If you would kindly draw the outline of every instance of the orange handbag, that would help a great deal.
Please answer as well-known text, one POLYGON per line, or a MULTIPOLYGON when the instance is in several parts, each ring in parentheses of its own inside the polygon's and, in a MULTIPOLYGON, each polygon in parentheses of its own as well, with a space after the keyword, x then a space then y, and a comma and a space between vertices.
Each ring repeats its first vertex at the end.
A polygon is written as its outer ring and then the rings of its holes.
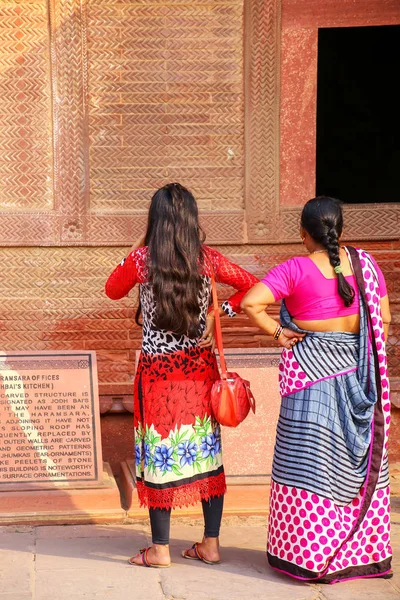
POLYGON ((250 383, 241 377, 236 373, 231 373, 227 371, 222 338, 222 333, 218 302, 217 291, 214 273, 211 266, 211 274, 213 305, 215 316, 215 333, 220 362, 221 379, 214 382, 211 392, 211 406, 214 417, 220 424, 229 427, 237 427, 247 416, 251 408, 255 414, 255 400, 250 388, 250 383))

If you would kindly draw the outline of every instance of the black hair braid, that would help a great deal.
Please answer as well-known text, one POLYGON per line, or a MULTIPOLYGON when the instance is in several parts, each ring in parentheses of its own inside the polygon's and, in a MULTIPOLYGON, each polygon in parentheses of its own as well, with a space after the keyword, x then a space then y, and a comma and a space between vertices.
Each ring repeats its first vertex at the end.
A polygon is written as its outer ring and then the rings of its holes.
MULTIPOLYGON (((334 268, 341 265, 339 239, 342 232, 343 224, 343 216, 341 204, 339 200, 333 198, 320 196, 308 201, 304 207, 301 218, 301 225, 315 241, 322 245, 327 250, 330 263, 334 268)), ((351 306, 354 300, 355 294, 353 287, 347 281, 342 273, 337 273, 338 285, 338 292, 343 300, 346 307, 351 306)))
POLYGON ((326 242, 323 244, 326 249, 328 253, 329 260, 332 267, 336 267, 340 265, 340 252, 338 236, 336 229, 334 227, 330 227, 327 231, 326 236, 326 242))

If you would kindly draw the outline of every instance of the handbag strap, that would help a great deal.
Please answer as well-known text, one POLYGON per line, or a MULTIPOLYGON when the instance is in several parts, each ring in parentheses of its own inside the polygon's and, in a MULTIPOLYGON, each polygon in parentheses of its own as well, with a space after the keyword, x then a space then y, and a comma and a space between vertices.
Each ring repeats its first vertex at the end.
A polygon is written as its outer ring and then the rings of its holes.
POLYGON ((227 379, 227 369, 223 345, 221 322, 219 310, 218 299, 215 276, 214 269, 210 259, 209 263, 210 263, 211 280, 212 288, 213 307, 215 318, 215 330, 216 342, 219 354, 221 371, 221 379, 227 379))

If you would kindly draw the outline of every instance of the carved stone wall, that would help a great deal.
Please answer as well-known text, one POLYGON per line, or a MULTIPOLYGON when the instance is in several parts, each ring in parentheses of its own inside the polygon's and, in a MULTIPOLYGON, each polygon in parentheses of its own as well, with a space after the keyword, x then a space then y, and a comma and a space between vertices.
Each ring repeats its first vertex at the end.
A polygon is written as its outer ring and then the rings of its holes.
POLYGON ((243 2, 238 0, 227 3, 198 3, 168 5, 164 3, 108 3, 92 0, 88 5, 87 17, 88 29, 90 160, 90 210, 97 213, 102 211, 136 213, 145 209, 152 192, 166 181, 181 181, 192 188, 202 209, 243 211, 244 205, 243 174, 244 154, 243 133, 244 109, 242 75, 243 2))
MULTIPOLYGON (((1 51, 0 68, 0 147, 0 185, 1 237, 3 241, 21 239, 27 235, 28 224, 21 211, 48 211, 54 209, 52 157, 51 81, 49 36, 47 27, 48 9, 45 2, 30 2, 26 8, 19 1, 6 1, 0 5, 0 47, 1 51)), ((31 228, 36 230, 36 224, 32 222, 31 228)))
POLYGON ((277 208, 278 154, 278 93, 279 0, 226 0, 218 1, 144 0, 140 2, 105 0, 5 0, 1 5, 1 37, 2 45, 0 91, 7 99, 0 114, 6 128, 0 151, 7 176, 0 188, 0 242, 6 245, 126 245, 143 231, 150 194, 163 183, 178 179, 192 188, 199 201, 203 222, 212 243, 245 243, 247 238, 258 243, 273 239, 271 217, 277 208))
MULTIPOLYGON (((9 349, 90 348, 98 351, 102 393, 131 392, 134 358, 132 351, 139 347, 140 332, 132 322, 134 298, 115 304, 106 300, 103 290, 106 277, 133 241, 144 229, 148 203, 153 191, 167 181, 179 180, 192 188, 198 200, 209 243, 234 244, 241 263, 257 270, 254 252, 261 248, 244 245, 248 239, 259 244, 273 239, 271 226, 278 202, 278 79, 280 6, 278 0, 220 0, 216 1, 144 0, 137 2, 122 0, 4 0, 0 6, 0 122, 3 127, 0 142, 0 161, 4 175, 0 184, 0 242, 4 268, 0 296, 2 304, 2 347, 9 349)), ((253 329, 243 330, 243 319, 232 325, 230 344, 243 345, 263 343, 253 329)))
MULTIPOLYGON (((128 297, 117 302, 109 300, 104 293, 104 284, 110 272, 126 253, 128 248, 65 247, 61 248, 4 248, 0 250, 2 259, 2 272, 0 290, 1 319, 0 324, 1 350, 17 350, 84 349, 97 351, 99 362, 99 380, 102 394, 128 394, 132 392, 132 377, 134 372, 135 352, 140 346, 141 331, 134 323, 136 296, 135 291, 128 297)), ((371 250, 384 270, 393 307, 394 321, 389 351, 391 375, 400 374, 400 321, 399 317, 400 291, 400 243, 362 244, 371 250)), ((301 250, 298 246, 223 246, 219 249, 232 259, 260 277, 268 270, 301 250)), ((271 345, 271 340, 254 329, 242 315, 236 318, 224 320, 225 342, 230 347, 257 347, 271 345)), ((230 293, 229 289, 221 288, 221 298, 230 293)))
MULTIPOLYGON (((3 176, 0 185, 0 243, 7 245, 124 245, 142 232, 151 191, 166 181, 180 179, 194 190, 202 210, 202 219, 212 244, 296 242, 301 196, 314 186, 311 175, 301 179, 300 167, 312 172, 312 113, 315 109, 315 30, 322 26, 360 25, 367 12, 365 24, 400 23, 399 3, 386 2, 384 11, 377 0, 358 0, 349 8, 346 3, 330 7, 318 0, 282 0, 283 20, 280 0, 219 0, 210 4, 209 0, 143 0, 139 2, 106 0, 4 0, 1 4, 0 40, 2 44, 0 79, 2 136, 0 150, 3 176), (298 160, 305 125, 310 131, 303 152, 310 160, 298 160), (279 116, 281 107, 283 117, 281 161, 279 154, 279 116), (279 203, 279 164, 283 165, 282 199, 279 203), (294 79, 306 81, 296 91, 289 85, 294 79), (281 37, 284 80, 280 86, 281 37), (305 59, 295 62, 297 54, 305 59)), ((358 239, 397 239, 400 222, 400 204, 348 207, 349 236, 358 239)))

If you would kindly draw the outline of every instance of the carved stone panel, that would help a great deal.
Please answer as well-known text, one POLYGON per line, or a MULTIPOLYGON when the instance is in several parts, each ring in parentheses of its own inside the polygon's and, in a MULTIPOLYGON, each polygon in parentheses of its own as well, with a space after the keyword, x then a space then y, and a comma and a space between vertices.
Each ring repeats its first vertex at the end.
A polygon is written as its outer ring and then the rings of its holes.
POLYGON ((0 121, 3 135, 0 140, 0 159, 2 174, 6 174, 0 185, 0 242, 7 245, 75 244, 85 240, 85 205, 88 188, 86 169, 87 139, 85 135, 85 81, 85 24, 80 0, 7 0, 0 5, 0 92, 1 98, 0 121))
POLYGON ((0 113, 7 126, 7 136, 0 141, 0 152, 8 177, 0 187, 1 225, 0 242, 6 245, 48 245, 127 244, 143 230, 147 206, 152 192, 164 182, 178 180, 191 187, 197 197, 209 243, 242 244, 248 239, 264 243, 277 209, 277 155, 279 0, 256 0, 248 4, 242 0, 174 2, 164 0, 135 2, 107 0, 15 0, 1 4, 1 36, 9 52, 0 56, 4 70, 0 79, 1 93, 11 100, 0 113), (19 132, 20 112, 28 129, 19 132), (22 103, 17 94, 28 94, 22 103))
POLYGON ((54 203, 52 173, 51 81, 50 52, 47 9, 46 2, 22 2, 5 0, 0 7, 0 47, 1 51, 0 70, 0 214, 24 210, 28 211, 51 210, 54 203))
MULTIPOLYGON (((7 245, 127 245, 143 231, 150 194, 166 181, 179 180, 192 188, 198 200, 210 244, 267 244, 297 241, 299 209, 287 203, 279 205, 279 148, 281 0, 222 0, 214 3, 207 0, 142 0, 138 3, 125 0, 3 0, 0 4, 0 171, 0 244, 7 245)), ((347 235, 354 239, 398 238, 399 207, 383 205, 348 207, 352 222, 347 235)))

